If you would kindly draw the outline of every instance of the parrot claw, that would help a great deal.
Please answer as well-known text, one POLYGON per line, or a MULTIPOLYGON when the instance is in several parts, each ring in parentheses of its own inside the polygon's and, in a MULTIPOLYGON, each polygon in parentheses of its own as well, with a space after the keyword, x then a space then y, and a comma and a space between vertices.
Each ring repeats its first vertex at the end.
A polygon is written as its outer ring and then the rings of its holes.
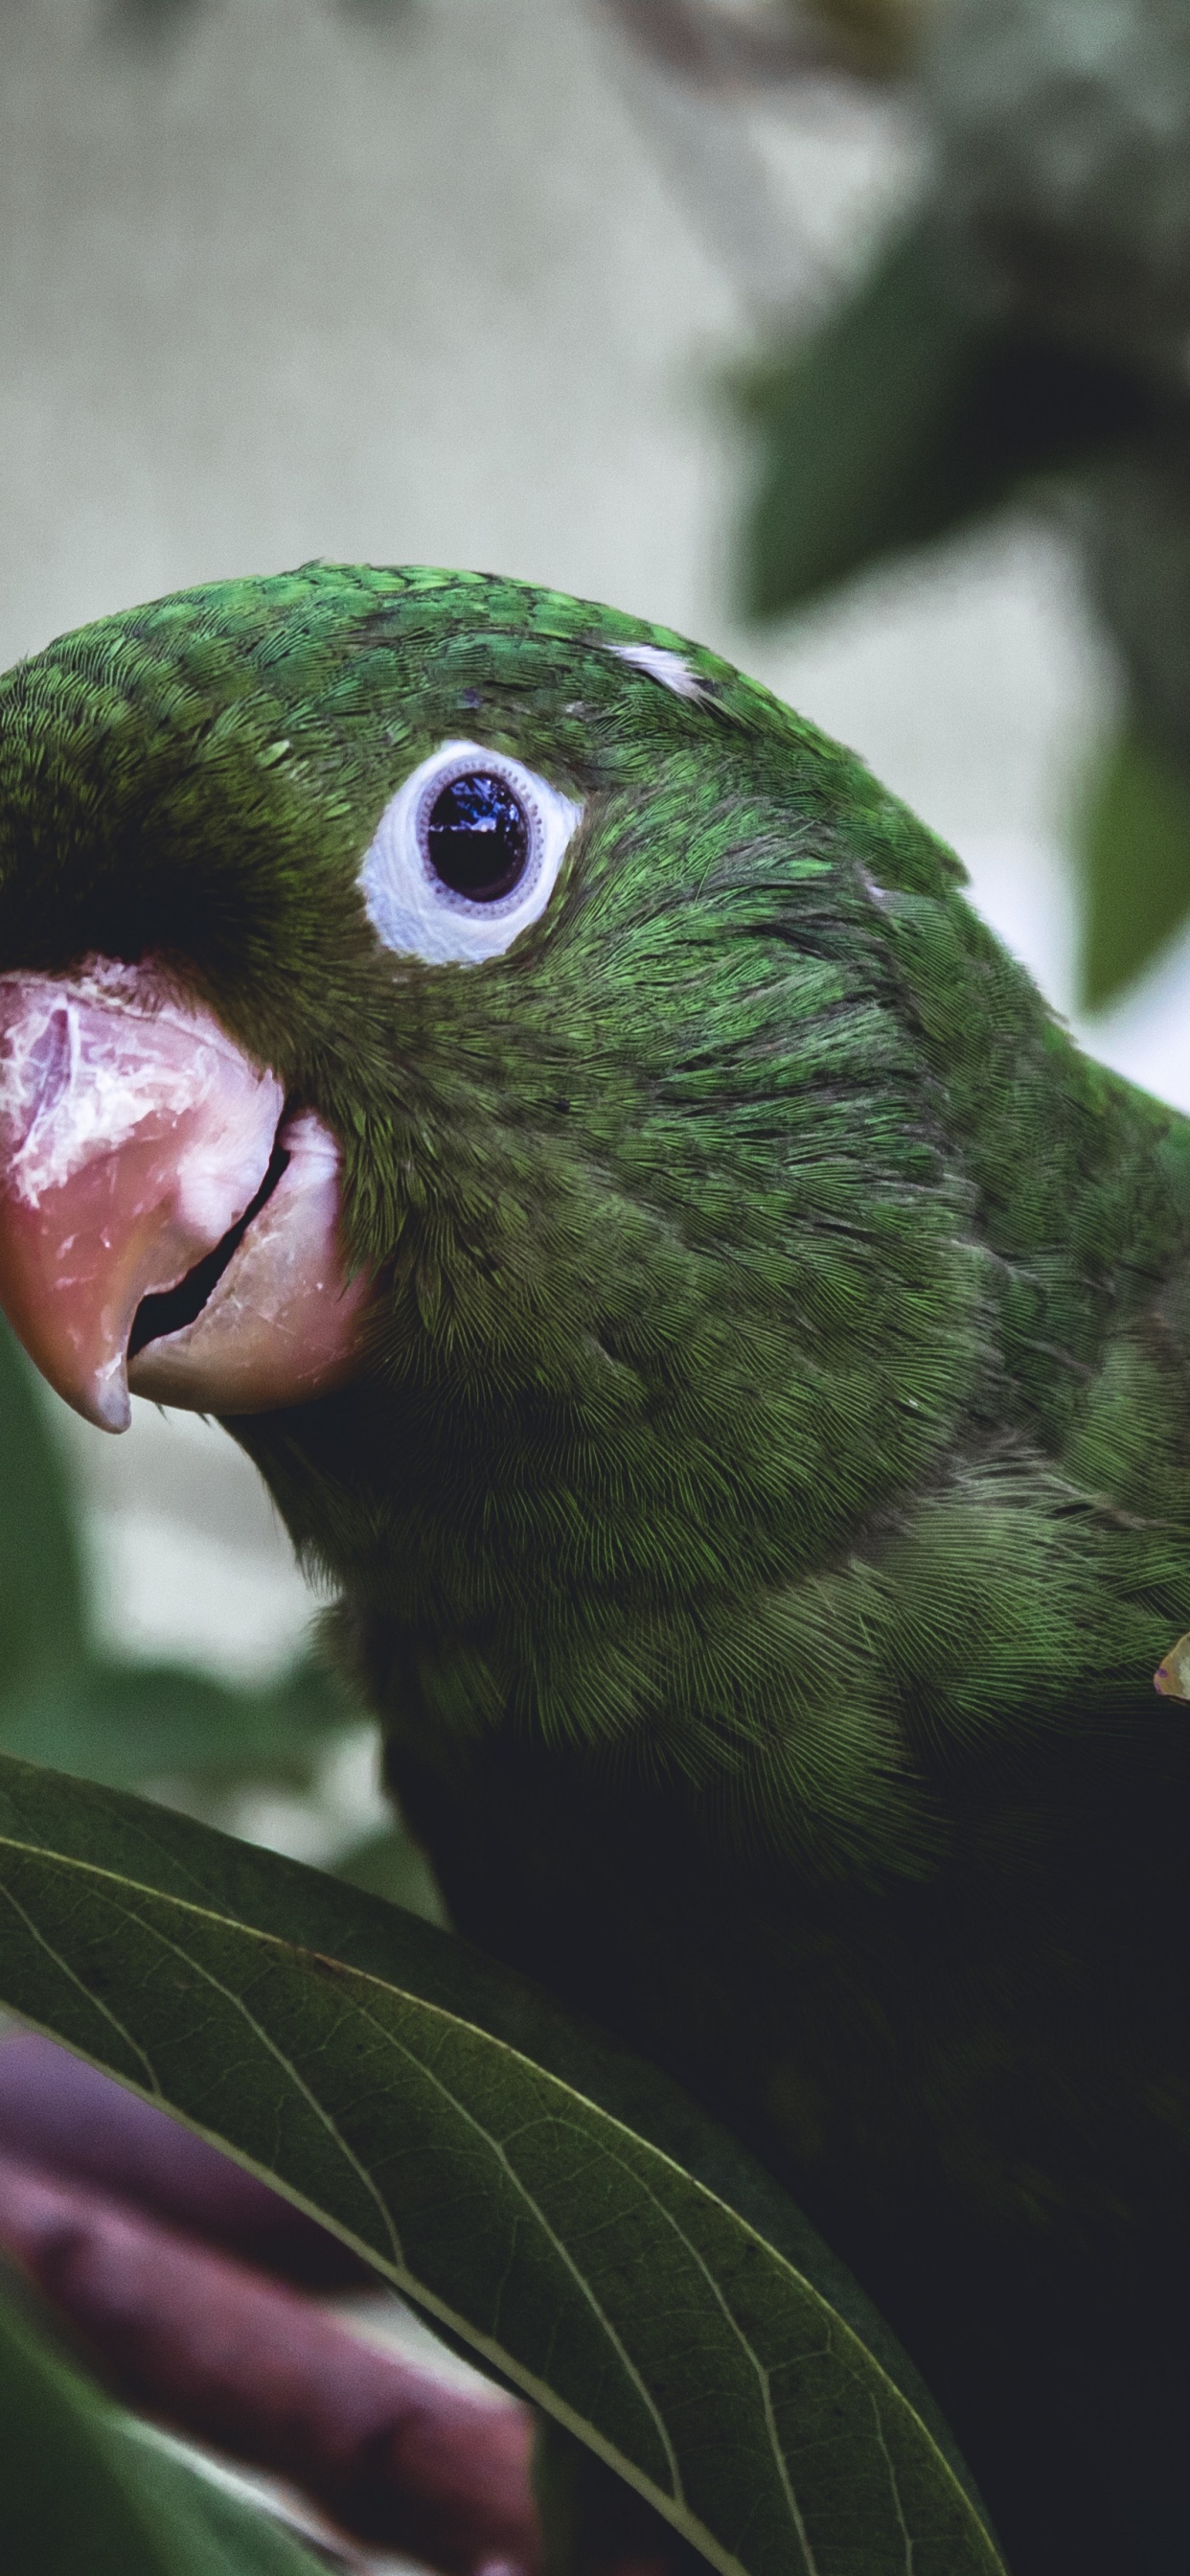
POLYGON ((1184 1701, 1190 1700, 1190 1633, 1180 1637, 1168 1651, 1154 1676, 1154 1687, 1159 1694, 1184 1701))

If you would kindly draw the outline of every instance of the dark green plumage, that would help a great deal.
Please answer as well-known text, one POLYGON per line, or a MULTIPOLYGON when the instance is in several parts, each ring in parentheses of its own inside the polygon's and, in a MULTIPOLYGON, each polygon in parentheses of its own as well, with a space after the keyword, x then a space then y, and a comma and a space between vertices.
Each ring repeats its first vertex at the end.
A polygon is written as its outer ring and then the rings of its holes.
POLYGON ((0 969, 157 953, 345 1139, 352 1243, 386 1278, 368 1381, 301 1410, 235 1424, 303 1549, 342 1589, 337 1635, 386 1722, 393 1784, 430 1847, 459 1924, 630 2033, 733 2121, 792 2182, 931 2378, 996 2513, 1016 2572, 1181 2566, 1170 2464, 1190 2224, 1183 1822, 1190 1770, 1185 1713, 1153 1695, 1152 1671, 1190 1615, 1190 1125, 1084 1059, 963 899, 957 862, 851 758, 714 657, 603 609, 479 576, 316 568, 184 594, 65 638, 0 685, 0 969), (459 735, 525 760, 586 809, 550 905, 506 954, 477 966, 426 965, 377 946, 355 880, 380 812, 415 762, 459 735), (680 653, 698 691, 683 696, 612 649, 646 643, 680 653))

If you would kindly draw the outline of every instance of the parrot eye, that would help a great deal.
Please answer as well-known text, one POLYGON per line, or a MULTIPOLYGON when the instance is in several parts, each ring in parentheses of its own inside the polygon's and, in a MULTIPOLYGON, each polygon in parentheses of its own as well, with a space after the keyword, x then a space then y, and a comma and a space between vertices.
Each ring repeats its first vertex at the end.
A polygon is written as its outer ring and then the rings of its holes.
POLYGON ((446 742, 413 772, 384 811, 361 871, 360 882, 372 923, 386 946, 434 962, 473 963, 502 952, 545 908, 581 810, 545 780, 509 756, 470 742, 446 742))
POLYGON ((424 818, 426 852, 431 869, 450 891, 485 904, 505 898, 522 880, 531 857, 532 824, 523 804, 507 781, 489 770, 470 770, 450 780, 435 792, 424 818))

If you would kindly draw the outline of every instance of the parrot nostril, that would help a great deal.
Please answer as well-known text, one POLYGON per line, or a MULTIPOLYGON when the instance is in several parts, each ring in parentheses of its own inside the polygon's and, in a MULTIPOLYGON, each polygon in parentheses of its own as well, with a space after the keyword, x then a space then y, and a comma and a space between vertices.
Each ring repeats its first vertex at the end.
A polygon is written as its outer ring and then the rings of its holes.
POLYGON ((25 1061, 36 1088, 36 1115, 45 1115, 52 1112, 69 1080, 72 1055, 70 1013, 64 1001, 52 1010, 41 1031, 29 1048, 25 1061))

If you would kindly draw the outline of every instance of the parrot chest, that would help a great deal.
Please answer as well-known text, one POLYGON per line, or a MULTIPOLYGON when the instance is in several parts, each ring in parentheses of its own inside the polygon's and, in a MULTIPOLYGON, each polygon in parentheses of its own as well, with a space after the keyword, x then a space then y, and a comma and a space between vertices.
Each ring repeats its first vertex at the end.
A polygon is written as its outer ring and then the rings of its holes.
MULTIPOLYGON (((899 2223, 912 2202, 1004 2241, 1088 2243, 1127 2266, 1132 2238, 1163 2226, 1168 2257, 1185 2237, 1190 2149, 1190 2046, 1181 1873, 1153 1852, 1161 1820, 1126 1822, 1127 1805, 1177 1812, 1132 1765, 1080 1761, 1062 1745, 1027 1800, 1014 1785, 995 1811, 956 1813, 935 1872, 901 1884, 812 1883, 790 1856, 738 1844, 719 1805, 677 1798, 671 1784, 601 1776, 572 1748, 545 1749, 498 1731, 448 1761, 405 1713, 388 1738, 386 1772, 412 1830, 429 1851, 455 1926, 662 2064, 777 2169, 830 2233, 826 2212, 864 2229, 899 2223)), ((1175 1735, 1173 1772, 1187 1767, 1175 1735)))
POLYGON ((807 1890, 789 1864, 737 1852, 657 1790, 596 1780, 580 1761, 496 1738, 451 1772, 403 1721, 389 1740, 387 1772, 412 1829, 428 1847, 456 1927, 662 2065, 769 2164, 873 2299, 925 2376, 972 2467, 1021 2576, 1076 2564, 1084 2576, 1117 2566, 1140 2509, 1162 2521, 1165 2469, 1151 2427, 1189 2399, 1179 2323, 1190 2288, 1190 2056, 1182 1937, 1153 1896, 1177 1882, 1171 1854, 1159 1853, 1147 1887, 1111 1868, 1135 1843, 1119 1774, 1077 1815, 1069 1781, 1049 1784, 1068 1831, 1005 1807, 990 1833, 970 1825, 935 1881, 903 1891, 807 1890))

